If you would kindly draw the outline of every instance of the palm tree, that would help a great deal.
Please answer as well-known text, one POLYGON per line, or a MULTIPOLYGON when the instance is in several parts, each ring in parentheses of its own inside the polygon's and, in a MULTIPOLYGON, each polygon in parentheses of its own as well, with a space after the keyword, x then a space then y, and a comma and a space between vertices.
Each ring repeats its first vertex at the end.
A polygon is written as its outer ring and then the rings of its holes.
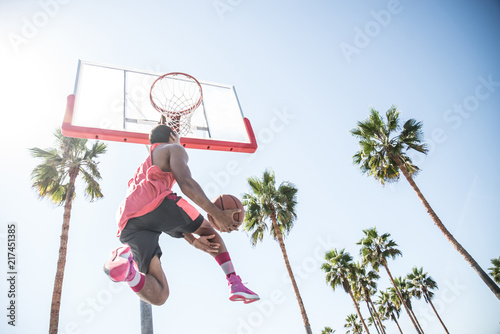
POLYGON ((326 326, 322 331, 321 334, 332 334, 336 332, 336 330, 334 330, 330 327, 326 326))
POLYGON ((355 334, 361 334, 363 331, 363 327, 359 321, 358 316, 359 315, 353 314, 349 314, 346 318, 346 324, 343 326, 349 330, 345 333, 348 334, 352 333, 355 334))
POLYGON ((425 154, 429 151, 423 141, 422 123, 412 119, 406 121, 401 129, 399 114, 396 107, 392 106, 386 113, 386 124, 378 112, 372 107, 369 118, 362 122, 358 122, 356 127, 351 130, 351 134, 359 139, 360 150, 353 157, 353 163, 360 166, 361 171, 369 176, 371 175, 382 184, 386 182, 394 182, 399 180, 401 171, 416 193, 436 225, 455 248, 466 260, 496 296, 500 299, 500 289, 465 249, 461 245, 446 228, 423 195, 413 179, 420 170, 406 153, 409 149, 425 154), (398 133, 394 133, 398 130, 402 131, 398 133))
POLYGON ((406 279, 401 277, 396 277, 394 280, 396 286, 400 292, 402 299, 403 304, 405 304, 410 312, 411 316, 414 320, 418 327, 418 330, 423 334, 424 332, 413 311, 412 302, 411 304, 411 299, 413 296, 410 290, 408 283, 406 279))
POLYGON ((493 267, 488 269, 491 271, 490 272, 490 274, 499 285, 500 283, 500 257, 491 260, 493 267))
POLYGON ((432 302, 432 298, 434 297, 434 293, 431 291, 438 288, 436 283, 428 274, 423 272, 423 268, 417 269, 419 268, 414 267, 411 273, 407 275, 408 285, 411 294, 419 299, 423 296, 425 301, 430 304, 433 310, 446 332, 449 333, 444 323, 440 317, 432 302))
POLYGON ((243 204, 245 207, 245 217, 244 230, 251 232, 251 241, 253 246, 263 239, 264 232, 268 229, 268 223, 271 223, 270 233, 274 240, 277 240, 280 246, 285 263, 286 268, 290 277, 303 320, 307 334, 312 333, 309 321, 288 257, 284 242, 284 236, 288 235, 293 227, 296 216, 295 208, 297 204, 296 195, 298 190, 291 182, 282 182, 276 189, 275 173, 266 169, 261 180, 256 177, 251 177, 247 179, 249 185, 252 193, 243 195, 243 204))
MULTIPOLYGON (((397 320, 399 317, 400 307, 393 303, 392 298, 393 300, 391 293, 386 291, 380 291, 380 296, 376 302, 379 306, 378 310, 381 315, 386 318, 389 318, 395 322, 398 328, 400 333, 403 334, 401 329, 397 320)), ((394 297, 398 298, 397 296, 394 297)))
POLYGON ((360 319, 367 333, 369 333, 368 328, 363 318, 357 302, 352 290, 350 282, 352 281, 355 275, 355 267, 352 261, 353 259, 351 255, 343 249, 340 252, 335 249, 333 249, 325 254, 325 258, 327 262, 323 264, 321 268, 326 272, 326 282, 330 285, 333 290, 335 290, 337 286, 342 286, 345 292, 350 295, 360 319))
POLYGON ((374 269, 378 271, 380 266, 384 266, 397 294, 407 313, 418 332, 420 332, 416 323, 412 317, 409 310, 403 300, 400 292, 395 283, 387 264, 387 258, 394 258, 403 254, 401 252, 397 247, 397 243, 389 239, 390 234, 386 233, 382 235, 378 235, 375 227, 363 230, 365 237, 358 242, 357 245, 361 245, 360 253, 362 257, 363 263, 370 263, 374 269))
POLYGON ((358 288, 367 304, 368 310, 370 311, 371 317, 375 320, 374 324, 376 328, 381 328, 381 332, 385 334, 385 330, 379 315, 372 301, 371 296, 375 294, 377 290, 377 285, 376 281, 381 277, 373 270, 366 271, 366 264, 364 265, 361 263, 356 263, 355 266, 357 280, 356 281, 358 288))
POLYGON ((56 147, 47 149, 31 148, 30 152, 33 157, 42 159, 41 163, 34 168, 31 174, 33 186, 37 191, 40 198, 47 198, 57 205, 64 205, 62 232, 60 240, 59 256, 56 273, 51 307, 49 333, 54 334, 58 332, 59 313, 60 307, 63 281, 66 259, 69 225, 72 205, 75 194, 75 182, 80 173, 86 185, 85 193, 91 202, 103 196, 98 182, 101 178, 98 168, 97 157, 106 152, 107 145, 95 141, 91 147, 87 147, 87 139, 81 139, 64 137, 59 129, 55 131, 56 147))

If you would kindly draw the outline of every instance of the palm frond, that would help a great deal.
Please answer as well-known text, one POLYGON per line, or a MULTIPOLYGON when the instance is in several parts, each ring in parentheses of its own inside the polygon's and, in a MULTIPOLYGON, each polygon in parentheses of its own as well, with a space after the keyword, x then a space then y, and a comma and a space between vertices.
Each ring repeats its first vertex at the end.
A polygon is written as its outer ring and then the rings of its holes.
POLYGON ((487 269, 490 270, 490 273, 489 273, 498 284, 500 284, 500 257, 492 259, 491 260, 492 265, 493 263, 493 267, 487 269))
POLYGON ((82 174, 86 185, 85 192, 87 198, 89 198, 90 202, 94 202, 93 201, 98 198, 102 198, 103 196, 100 185, 97 181, 95 176, 85 170, 85 169, 81 168, 80 171, 82 174))
POLYGON ((350 131, 352 135, 358 139, 360 149, 352 158, 353 164, 359 166, 362 173, 373 177, 383 185, 387 183, 396 182, 400 180, 400 171, 394 157, 399 157, 410 175, 416 176, 419 169, 405 153, 409 150, 414 150, 418 152, 426 154, 428 151, 427 146, 423 141, 422 123, 411 119, 405 122, 402 128, 399 123, 399 112, 396 106, 393 106, 386 112, 385 123, 377 110, 371 108, 369 116, 366 120, 357 123, 356 127, 350 131), (399 134, 394 132, 401 130, 399 134))
POLYGON ((393 105, 386 113, 387 125, 387 127, 390 132, 398 130, 400 128, 399 121, 399 111, 398 111, 396 106, 393 105))
MULTIPOLYGON (((102 193, 98 181, 101 177, 97 167, 98 163, 96 159, 99 155, 106 152, 106 144, 98 142, 94 143, 91 148, 87 147, 87 139, 65 137, 59 128, 54 133, 56 140, 56 147, 47 149, 34 148, 28 149, 33 157, 43 161, 34 168, 31 174, 32 185, 37 191, 39 196, 42 198, 46 197, 56 204, 61 205, 65 202, 69 186, 69 176, 70 170, 82 173, 86 186, 86 193, 91 200, 102 197, 102 193)), ((73 198, 74 193, 69 197, 73 198)))
POLYGON ((298 190, 291 182, 282 182, 277 189, 276 184, 274 170, 266 169, 263 174, 261 179, 254 177, 249 177, 247 180, 250 187, 250 193, 243 194, 242 199, 242 203, 245 208, 245 222, 244 229, 250 232, 259 229, 260 232, 252 234, 252 242, 261 241, 264 233, 267 229, 273 239, 278 240, 277 234, 275 230, 271 225, 273 219, 276 219, 280 233, 285 237, 289 234, 293 226, 296 216, 295 208, 297 204, 296 195, 298 190))

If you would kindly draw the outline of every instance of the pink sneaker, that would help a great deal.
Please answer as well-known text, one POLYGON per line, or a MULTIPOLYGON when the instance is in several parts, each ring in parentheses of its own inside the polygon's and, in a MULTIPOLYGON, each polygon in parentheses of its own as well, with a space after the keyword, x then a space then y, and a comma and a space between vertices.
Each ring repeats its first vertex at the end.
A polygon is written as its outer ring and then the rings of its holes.
POLYGON ((243 301, 245 304, 254 302, 259 300, 261 298, 257 294, 248 289, 242 282, 240 277, 232 273, 228 279, 228 283, 230 290, 230 294, 229 299, 232 301, 243 301))
POLYGON ((109 276, 112 281, 117 282, 121 282, 128 281, 135 271, 133 257, 132 253, 128 245, 124 245, 119 247, 111 252, 111 257, 105 264, 103 269, 105 273, 109 276))

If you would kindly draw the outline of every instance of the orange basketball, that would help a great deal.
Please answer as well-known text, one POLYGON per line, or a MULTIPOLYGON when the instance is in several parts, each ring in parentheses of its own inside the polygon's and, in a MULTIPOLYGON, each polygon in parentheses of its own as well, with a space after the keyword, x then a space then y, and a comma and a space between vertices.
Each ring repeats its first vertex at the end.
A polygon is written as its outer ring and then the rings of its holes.
MULTIPOLYGON (((219 209, 224 210, 239 209, 242 211, 234 214, 234 220, 241 223, 244 219, 244 209, 242 204, 240 200, 236 197, 232 195, 228 194, 222 194, 212 201, 219 209)), ((213 217, 207 213, 208 220, 213 224, 213 217)))

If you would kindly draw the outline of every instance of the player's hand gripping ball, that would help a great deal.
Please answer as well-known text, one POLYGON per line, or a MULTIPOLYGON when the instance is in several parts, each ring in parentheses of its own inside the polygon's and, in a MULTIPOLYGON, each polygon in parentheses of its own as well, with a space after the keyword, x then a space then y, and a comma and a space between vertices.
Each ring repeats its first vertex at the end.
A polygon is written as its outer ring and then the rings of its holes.
MULTIPOLYGON (((240 200, 236 197, 232 195, 228 194, 222 194, 212 201, 219 209, 224 210, 239 209, 242 211, 237 212, 233 215, 233 219, 238 223, 242 223, 244 219, 244 208, 240 200)), ((212 226, 213 226, 217 229, 213 218, 210 214, 207 214, 207 217, 212 226)))

